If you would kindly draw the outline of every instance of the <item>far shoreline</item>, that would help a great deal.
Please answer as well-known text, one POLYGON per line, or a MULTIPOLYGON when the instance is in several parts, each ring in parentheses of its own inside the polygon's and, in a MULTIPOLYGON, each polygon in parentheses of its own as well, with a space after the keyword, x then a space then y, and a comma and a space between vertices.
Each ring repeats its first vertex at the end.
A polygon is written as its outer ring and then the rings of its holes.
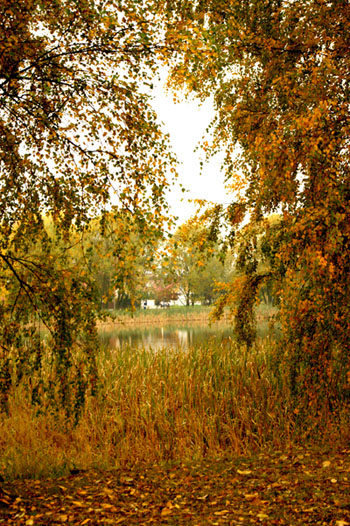
MULTIPOLYGON (((97 324, 98 327, 115 326, 125 326, 160 325, 174 323, 207 323, 211 325, 233 323, 233 319, 229 312, 225 313, 219 320, 214 320, 210 318, 213 306, 186 306, 178 308, 171 307, 164 309, 138 309, 133 312, 129 311, 115 311, 106 315, 106 319, 100 319, 97 324)), ((256 318, 258 322, 269 320, 275 313, 275 309, 272 306, 262 305, 258 307, 256 318)))

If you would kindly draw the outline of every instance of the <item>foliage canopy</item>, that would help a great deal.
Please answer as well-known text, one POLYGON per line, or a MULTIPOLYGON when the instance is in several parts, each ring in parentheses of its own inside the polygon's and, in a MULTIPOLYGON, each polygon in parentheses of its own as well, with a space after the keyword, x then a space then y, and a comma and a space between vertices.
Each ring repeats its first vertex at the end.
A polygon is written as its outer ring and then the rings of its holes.
MULTIPOLYGON (((331 404, 331 393, 340 380, 344 386, 349 380, 350 281, 350 219, 349 134, 350 12, 347 0, 244 0, 161 2, 168 42, 181 42, 175 55, 171 82, 175 87, 181 85, 202 99, 212 94, 217 114, 212 124, 213 142, 206 147, 209 154, 224 147, 226 151, 225 166, 228 179, 234 192, 234 201, 224 214, 232 228, 231 239, 237 234, 244 217, 249 217, 253 226, 238 233, 238 244, 244 250, 239 255, 242 274, 240 299, 255 296, 257 289, 264 281, 273 279, 279 304, 284 349, 289 358, 292 387, 304 389, 317 383, 331 404), (280 214, 281 220, 271 225, 263 219, 274 211, 280 214), (259 273, 258 263, 262 258, 270 268, 259 273)), ((314 389, 310 396, 310 404, 315 397, 314 389)), ((228 301, 232 300, 232 289, 227 296, 228 301)))
POLYGON ((157 55, 161 49, 156 23, 142 2, 86 0, 18 0, 3 0, 0 7, 0 236, 1 323, 0 340, 2 351, 2 385, 5 391, 8 383, 11 349, 16 348, 20 356, 30 344, 37 348, 33 367, 39 367, 42 352, 39 341, 33 336, 38 333, 36 322, 39 318, 51 333, 64 400, 67 389, 67 370, 72 364, 72 348, 77 342, 92 352, 93 322, 94 316, 93 283, 69 247, 79 241, 79 235, 91 218, 101 215, 114 195, 114 220, 121 223, 131 215, 139 230, 150 232, 160 228, 164 220, 165 201, 164 192, 168 185, 168 171, 173 161, 149 101, 152 78, 156 69, 157 55), (44 215, 52 220, 51 234, 44 222, 44 215))

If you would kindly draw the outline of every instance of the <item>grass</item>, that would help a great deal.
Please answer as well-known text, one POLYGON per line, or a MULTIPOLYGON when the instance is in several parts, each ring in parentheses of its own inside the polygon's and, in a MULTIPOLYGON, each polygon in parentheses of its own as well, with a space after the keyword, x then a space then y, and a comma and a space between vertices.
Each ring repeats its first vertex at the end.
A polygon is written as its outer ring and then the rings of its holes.
MULTIPOLYGON (((195 305, 191 306, 172 306, 168 308, 137 309, 133 312, 126 310, 122 310, 108 311, 105 323, 132 324, 153 323, 183 321, 208 321, 212 310, 212 306, 195 305)), ((260 304, 257 309, 257 319, 269 319, 274 313, 274 308, 269 305, 260 304)), ((228 319, 227 314, 224 319, 228 319)))
POLYGON ((157 323, 167 321, 201 321, 208 320, 211 309, 211 306, 192 305, 194 306, 173 306, 166 308, 142 309, 137 309, 132 312, 129 310, 122 310, 108 311, 107 316, 106 323, 137 324, 141 323, 157 323))
POLYGON ((349 412, 345 409, 337 413, 337 419, 327 412, 314 419, 295 414, 286 379, 276 367, 274 359, 275 345, 267 342, 256 347, 248 354, 231 342, 216 344, 208 342, 208 345, 181 351, 164 349, 156 352, 126 348, 118 350, 102 350, 98 355, 99 383, 97 396, 88 398, 81 420, 77 426, 71 425, 63 412, 53 413, 49 405, 38 408, 30 404, 30 384, 23 382, 10 393, 8 414, 1 415, 0 428, 0 474, 7 479, 63 475, 73 468, 93 469, 107 469, 131 466, 141 462, 171 462, 177 459, 192 461, 210 458, 249 454, 269 448, 282 450, 294 444, 316 441, 334 445, 350 438, 349 412))

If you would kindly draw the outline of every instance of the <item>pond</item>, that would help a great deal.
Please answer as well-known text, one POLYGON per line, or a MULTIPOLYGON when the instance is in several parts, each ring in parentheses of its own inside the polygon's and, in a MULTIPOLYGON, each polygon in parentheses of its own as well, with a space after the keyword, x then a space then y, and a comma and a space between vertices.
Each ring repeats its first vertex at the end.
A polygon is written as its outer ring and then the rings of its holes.
MULTIPOLYGON (((156 350, 163 348, 177 348, 181 347, 186 348, 190 346, 202 345, 212 341, 219 343, 226 341, 234 336, 232 325, 222 323, 210 325, 202 323, 166 324, 156 326, 152 325, 145 325, 129 327, 112 325, 107 325, 100 328, 100 336, 101 340, 106 347, 113 349, 126 345, 138 348, 151 348, 156 350)), ((258 329, 258 337, 264 337, 269 332, 268 323, 260 323, 258 329)))

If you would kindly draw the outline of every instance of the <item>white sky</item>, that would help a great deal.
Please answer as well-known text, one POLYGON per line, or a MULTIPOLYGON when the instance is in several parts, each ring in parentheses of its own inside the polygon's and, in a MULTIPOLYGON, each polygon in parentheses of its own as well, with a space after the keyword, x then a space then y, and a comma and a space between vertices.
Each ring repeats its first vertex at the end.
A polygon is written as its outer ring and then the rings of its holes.
POLYGON ((179 182, 188 190, 187 194, 182 192, 178 183, 170 192, 169 199, 173 214, 179 217, 178 223, 180 224, 187 220, 195 211, 194 203, 189 203, 187 199, 204 199, 219 203, 226 203, 230 200, 224 188, 224 175, 220 168, 221 157, 219 154, 209 162, 205 163, 201 174, 200 172, 200 160, 203 155, 200 151, 193 152, 204 134, 214 114, 212 103, 208 100, 200 106, 196 101, 184 101, 175 103, 171 94, 166 92, 160 83, 153 92, 154 97, 153 106, 158 115, 159 120, 164 123, 163 130, 169 134, 172 147, 177 156, 179 163, 178 168, 179 182))

